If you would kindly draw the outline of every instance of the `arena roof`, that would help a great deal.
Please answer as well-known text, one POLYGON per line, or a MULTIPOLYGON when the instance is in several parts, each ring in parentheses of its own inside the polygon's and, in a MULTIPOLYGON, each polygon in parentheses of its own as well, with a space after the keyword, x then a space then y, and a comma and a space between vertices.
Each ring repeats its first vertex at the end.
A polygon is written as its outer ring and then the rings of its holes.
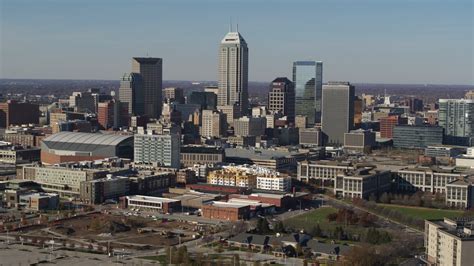
POLYGON ((48 137, 43 140, 43 142, 47 147, 51 149, 64 150, 88 150, 96 145, 107 146, 115 146, 128 139, 133 139, 133 136, 116 135, 110 134, 92 133, 70 132, 59 132, 48 137))

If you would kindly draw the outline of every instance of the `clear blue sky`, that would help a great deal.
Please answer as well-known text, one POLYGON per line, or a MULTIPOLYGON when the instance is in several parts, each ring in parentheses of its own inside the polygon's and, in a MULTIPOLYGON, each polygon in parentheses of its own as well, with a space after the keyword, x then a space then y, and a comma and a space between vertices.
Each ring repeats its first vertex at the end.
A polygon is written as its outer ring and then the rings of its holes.
POLYGON ((215 80, 217 76, 217 51, 219 42, 228 30, 230 17, 239 24, 239 30, 249 44, 249 79, 255 81, 268 81, 278 76, 291 76, 291 61, 312 59, 324 61, 324 80, 346 80, 354 82, 470 84, 474 84, 474 0, 356 0, 270 1, 259 0, 237 1, 188 1, 54 0, 0 0, 0 78, 118 79, 122 73, 131 71, 131 57, 148 55, 164 58, 164 80, 215 80))

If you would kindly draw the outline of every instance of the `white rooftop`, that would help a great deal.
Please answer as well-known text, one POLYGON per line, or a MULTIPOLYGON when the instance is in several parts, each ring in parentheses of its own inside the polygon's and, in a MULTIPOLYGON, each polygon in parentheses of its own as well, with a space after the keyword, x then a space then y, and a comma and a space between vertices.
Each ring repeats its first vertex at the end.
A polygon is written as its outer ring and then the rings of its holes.
POLYGON ((239 32, 228 32, 223 39, 222 38, 221 44, 245 44, 246 46, 246 42, 242 36, 239 32))
POLYGON ((165 198, 159 197, 155 197, 138 195, 135 195, 131 196, 127 196, 126 198, 129 200, 133 200, 145 202, 159 203, 160 202, 177 202, 180 200, 165 198))

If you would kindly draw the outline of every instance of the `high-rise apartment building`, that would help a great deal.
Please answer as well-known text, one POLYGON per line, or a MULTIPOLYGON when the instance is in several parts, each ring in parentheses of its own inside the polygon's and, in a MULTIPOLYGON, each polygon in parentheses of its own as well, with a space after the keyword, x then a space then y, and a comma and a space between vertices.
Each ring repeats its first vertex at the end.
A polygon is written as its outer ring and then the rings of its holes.
POLYGON ((162 59, 149 57, 145 58, 141 57, 134 57, 132 61, 132 72, 137 73, 141 75, 143 85, 144 105, 144 113, 147 117, 152 118, 159 118, 162 110, 162 59))
POLYGON ((125 103, 128 105, 129 114, 138 115, 144 115, 144 93, 142 79, 140 74, 136 73, 125 73, 120 79, 119 98, 120 102, 125 103))
POLYGON ((323 66, 322 62, 308 61, 297 61, 293 63, 293 81, 295 85, 295 97, 296 115, 304 115, 308 117, 308 124, 313 125, 321 122, 321 111, 322 89, 322 76, 323 66))
POLYGON ((247 43, 239 32, 234 32, 230 31, 222 40, 219 49, 219 65, 218 74, 219 78, 218 85, 219 86, 218 101, 218 106, 231 106, 235 104, 238 104, 239 113, 246 114, 248 107, 248 50, 247 43))
POLYGON ((180 168, 180 134, 165 134, 161 135, 145 134, 136 134, 134 137, 134 161, 138 163, 148 164, 161 166, 175 168, 180 168))
POLYGON ((286 116, 289 122, 294 123, 295 117, 295 95, 294 84, 290 80, 285 77, 279 77, 272 81, 268 95, 268 110, 273 113, 279 112, 286 116))
POLYGON ((225 127, 226 123, 224 114, 218 111, 208 110, 203 110, 202 113, 202 123, 200 135, 204 137, 220 137, 224 135, 225 133, 225 127))
POLYGON ((344 145, 344 134, 349 132, 353 128, 354 118, 354 109, 355 87, 348 82, 330 82, 327 84, 323 85, 322 108, 322 130, 326 138, 326 143, 337 145, 344 145))
POLYGON ((474 137, 474 100, 464 99, 439 99, 439 108, 438 117, 439 125, 445 129, 445 134, 450 136, 461 137, 474 137))

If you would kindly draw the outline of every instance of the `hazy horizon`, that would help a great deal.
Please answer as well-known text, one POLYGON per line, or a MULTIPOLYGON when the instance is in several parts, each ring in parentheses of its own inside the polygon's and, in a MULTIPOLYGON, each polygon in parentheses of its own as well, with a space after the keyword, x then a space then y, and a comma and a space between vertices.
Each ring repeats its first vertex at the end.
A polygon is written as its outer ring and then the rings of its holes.
POLYGON ((326 1, 164 1, 140 1, 136 2, 120 1, 65 1, 0 0, 1 18, 0 39, 0 79, 61 79, 84 80, 118 80, 123 73, 131 71, 131 58, 135 56, 150 56, 163 58, 163 80, 202 81, 215 81, 217 77, 217 51, 219 43, 228 30, 230 16, 249 45, 249 79, 256 82, 268 82, 279 76, 291 77, 292 62, 299 60, 320 60, 324 62, 324 81, 345 80, 355 83, 380 84, 417 84, 474 85, 474 5, 472 1, 387 0, 383 1, 366 0, 354 2, 348 0, 326 1))

